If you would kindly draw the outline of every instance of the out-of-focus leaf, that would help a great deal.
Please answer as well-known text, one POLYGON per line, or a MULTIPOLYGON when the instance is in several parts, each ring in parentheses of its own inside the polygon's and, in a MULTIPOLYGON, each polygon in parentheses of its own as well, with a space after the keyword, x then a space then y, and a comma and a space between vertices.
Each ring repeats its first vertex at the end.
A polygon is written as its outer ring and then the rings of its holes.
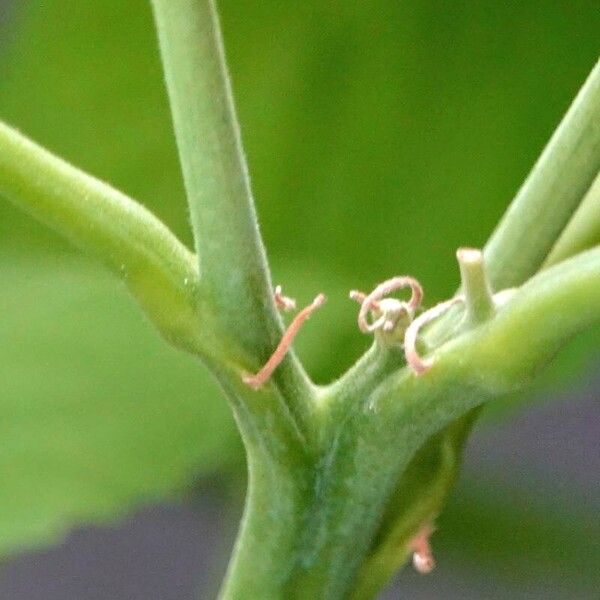
POLYGON ((439 530, 433 539, 434 546, 443 560, 473 572, 485 573, 486 577, 496 575, 503 585, 512 583, 522 589, 525 581, 528 585, 551 586, 564 590, 565 597, 594 598, 600 586, 600 528, 596 514, 579 511, 576 496, 572 496, 568 507, 552 498, 531 497, 521 491, 486 479, 485 481, 469 479, 461 483, 439 519, 439 530))
POLYGON ((229 411, 217 387, 195 360, 167 347, 135 307, 119 284, 85 262, 68 258, 16 258, 12 255, 1 260, 0 379, 0 555, 17 550, 24 546, 53 540, 74 522, 102 520, 120 515, 137 503, 170 497, 185 490, 196 476, 224 471, 239 463, 239 444, 229 411))

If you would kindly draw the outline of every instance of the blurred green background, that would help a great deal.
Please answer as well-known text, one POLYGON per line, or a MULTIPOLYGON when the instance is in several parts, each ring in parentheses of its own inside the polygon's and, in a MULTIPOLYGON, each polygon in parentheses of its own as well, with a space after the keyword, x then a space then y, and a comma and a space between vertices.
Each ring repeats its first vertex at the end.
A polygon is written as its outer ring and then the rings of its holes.
MULTIPOLYGON (((593 1, 453 2, 374 0, 363 2, 220 1, 226 45, 261 224, 275 280, 302 303, 324 290, 330 301, 299 336, 296 347, 316 381, 329 382, 351 364, 370 343, 355 327, 356 306, 346 298, 349 288, 370 289, 378 280, 408 272, 423 281, 428 305, 452 293, 457 283, 454 250, 461 245, 483 245, 597 58, 600 11, 593 1)), ((140 505, 187 494, 195 482, 214 475, 224 488, 243 477, 243 455, 231 417, 219 391, 195 361, 164 346, 118 283, 47 231, 0 201, 0 553, 7 555, 60 539, 73 524, 110 521, 140 505)), ((0 33, 0 117, 68 160, 117 186, 152 209, 189 245, 191 237, 150 11, 146 0, 33 0, 9 3, 4 0, 0 33)), ((469 542, 484 553, 482 572, 542 577, 558 568, 573 590, 590 590, 600 583, 600 549, 592 538, 580 542, 591 567, 580 573, 573 536, 585 527, 576 505, 540 513, 539 541, 534 570, 510 561, 511 531, 525 525, 506 499, 475 482, 450 506, 442 546, 469 542), (483 512, 506 516, 467 532, 461 522, 483 512), (496 525, 503 533, 489 538, 496 525)), ((538 396, 598 364, 598 327, 570 345, 538 387, 538 396)), ((523 398, 510 398, 486 414, 490 424, 521 408, 523 398)))

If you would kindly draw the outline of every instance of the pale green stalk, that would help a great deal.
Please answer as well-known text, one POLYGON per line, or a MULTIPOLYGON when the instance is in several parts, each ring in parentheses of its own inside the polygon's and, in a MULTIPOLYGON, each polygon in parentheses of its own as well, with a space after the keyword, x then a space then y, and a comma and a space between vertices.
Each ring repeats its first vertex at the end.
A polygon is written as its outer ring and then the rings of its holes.
POLYGON ((589 248, 600 245, 600 172, 585 196, 578 209, 571 219, 546 259, 542 267, 546 268, 589 248))
POLYGON ((169 341, 190 351, 204 353, 205 349, 200 332, 200 322, 197 310, 198 274, 196 259, 158 219, 142 206, 110 186, 86 174, 48 152, 7 125, 0 123, 0 193, 20 208, 59 233, 80 248, 99 258, 119 277, 124 281, 152 321, 169 341))
MULTIPOLYGON (((260 236, 223 48, 217 12, 213 0, 152 0, 166 80, 201 274, 200 295, 202 310, 209 314, 215 343, 222 352, 250 372, 255 372, 267 359, 276 346, 282 334, 281 322, 273 300, 273 292, 264 249, 260 236)), ((291 352, 275 374, 274 383, 283 389, 286 403, 302 429, 306 429, 311 407, 311 385, 295 355, 291 352)))
POLYGON ((538 270, 600 170, 600 60, 594 68, 506 213, 486 245, 485 253, 492 289, 498 290, 519 285, 538 270))
POLYGON ((247 168, 243 152, 224 55, 218 20, 213 3, 208 0, 152 0, 153 6, 190 212, 196 248, 201 265, 202 293, 222 326, 222 333, 252 358, 259 352, 265 358, 280 334, 267 267, 264 248, 260 239, 247 168))

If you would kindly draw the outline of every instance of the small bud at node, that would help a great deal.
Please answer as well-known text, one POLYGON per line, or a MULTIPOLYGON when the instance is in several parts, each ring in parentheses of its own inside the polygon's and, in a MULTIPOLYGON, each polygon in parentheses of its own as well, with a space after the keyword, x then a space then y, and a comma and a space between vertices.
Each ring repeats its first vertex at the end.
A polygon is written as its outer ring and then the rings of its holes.
POLYGON ((412 560, 415 570, 422 574, 427 574, 431 572, 435 566, 435 562, 430 545, 429 539, 435 529, 430 524, 426 524, 409 543, 408 549, 413 551, 413 560, 412 560))
POLYGON ((399 276, 388 280, 378 285, 368 296, 361 292, 355 291, 350 292, 350 297, 362 304, 357 318, 359 329, 364 333, 372 333, 379 329, 389 333, 394 330, 400 314, 405 313, 411 317, 420 304, 423 296, 422 288, 417 280, 409 276, 399 276), (392 299, 383 298, 396 290, 410 286, 412 293, 409 302, 402 302, 392 299), (370 312, 381 312, 373 323, 369 323, 367 317, 370 312), (387 310, 385 304, 387 301, 387 310))

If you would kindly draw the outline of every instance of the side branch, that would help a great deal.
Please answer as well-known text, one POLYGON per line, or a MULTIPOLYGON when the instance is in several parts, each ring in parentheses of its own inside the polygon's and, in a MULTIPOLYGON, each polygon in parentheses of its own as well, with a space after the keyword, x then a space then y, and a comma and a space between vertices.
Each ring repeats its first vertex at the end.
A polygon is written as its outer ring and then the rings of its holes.
POLYGON ((119 191, 81 171, 34 143, 6 124, 0 123, 0 193, 18 207, 56 231, 78 247, 97 257, 125 282, 148 316, 166 338, 175 345, 193 352, 201 352, 196 297, 198 286, 198 272, 194 255, 185 248, 163 223, 142 206, 119 191))
POLYGON ((545 268, 568 258, 584 250, 600 245, 600 173, 599 173, 580 205, 545 261, 543 266, 545 268))
MULTIPOLYGON (((600 246, 542 271, 513 293, 509 299, 499 307, 494 318, 446 343, 435 351, 435 361, 421 379, 429 383, 418 388, 426 396, 433 388, 442 389, 446 384, 461 389, 474 383, 482 392, 501 393, 526 384, 572 336, 600 320, 600 246)), ((383 383, 372 402, 384 402, 383 397, 389 398, 390 407, 396 405, 401 412, 405 407, 397 403, 397 398, 409 395, 407 390, 415 391, 414 377, 406 368, 383 383)), ((440 400, 438 407, 440 414, 446 413, 456 419, 462 411, 457 406, 440 400)), ((419 400, 413 398, 412 410, 418 405, 419 400)), ((471 409, 470 405, 463 407, 465 411, 471 409)))
POLYGON ((497 290, 519 285, 537 271, 591 185, 600 169, 600 60, 594 68, 492 236, 485 247, 485 255, 492 287, 497 290))
POLYGON ((254 362, 263 362, 281 335, 281 326, 274 302, 264 249, 259 232, 225 58, 217 12, 213 0, 152 0, 161 53, 194 235, 202 276, 201 295, 216 322, 218 335, 224 347, 237 349, 238 359, 254 362))

